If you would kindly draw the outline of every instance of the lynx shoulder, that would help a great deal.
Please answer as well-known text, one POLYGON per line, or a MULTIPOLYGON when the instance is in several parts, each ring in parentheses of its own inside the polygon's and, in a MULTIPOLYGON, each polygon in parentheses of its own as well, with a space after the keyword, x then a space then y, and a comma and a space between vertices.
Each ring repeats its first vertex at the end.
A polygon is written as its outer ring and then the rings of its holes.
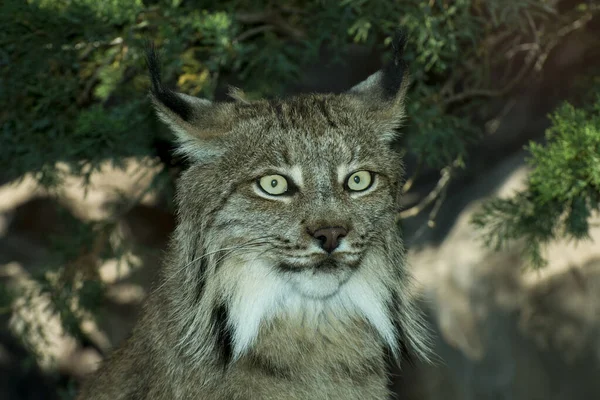
POLYGON ((400 156, 390 147, 404 116, 403 100, 407 86, 406 68, 402 58, 404 43, 401 38, 394 44, 395 56, 387 66, 345 93, 302 95, 281 100, 243 101, 216 103, 172 91, 162 86, 158 60, 153 48, 149 51, 148 62, 152 83, 151 97, 159 117, 172 129, 177 139, 179 152, 189 158, 191 166, 181 177, 177 188, 178 223, 159 283, 145 302, 143 313, 131 336, 85 384, 79 399, 213 399, 387 399, 386 356, 400 359, 405 350, 427 357, 426 331, 409 294, 410 278, 404 266, 404 248, 395 222, 402 169, 400 156))

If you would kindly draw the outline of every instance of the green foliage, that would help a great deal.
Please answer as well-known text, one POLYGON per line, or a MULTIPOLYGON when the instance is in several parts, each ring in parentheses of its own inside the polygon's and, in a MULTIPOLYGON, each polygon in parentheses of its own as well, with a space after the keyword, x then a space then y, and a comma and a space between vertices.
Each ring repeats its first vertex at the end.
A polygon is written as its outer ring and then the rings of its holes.
POLYGON ((481 211, 474 216, 473 222, 485 232, 484 241, 498 250, 511 240, 523 240, 525 254, 534 266, 539 267, 546 264, 543 254, 543 246, 556 239, 563 238, 578 240, 588 237, 590 216, 600 211, 600 95, 594 103, 584 108, 577 108, 568 103, 564 104, 551 115, 552 126, 546 132, 546 144, 531 142, 528 149, 531 154, 527 164, 532 169, 524 190, 507 199, 494 199, 486 203, 481 211))
POLYGON ((118 25, 133 22, 138 13, 143 9, 143 2, 140 0, 131 0, 127 1, 117 0, 106 0, 102 1, 90 0, 30 0, 28 3, 33 6, 37 6, 41 10, 47 11, 55 13, 68 11, 70 20, 81 21, 91 16, 102 22, 118 25))
POLYGON ((14 300, 15 295, 11 289, 6 285, 0 285, 0 315, 9 313, 11 310, 11 306, 14 300))
POLYGON ((148 104, 139 93, 117 87, 124 70, 133 64, 144 65, 140 58, 128 52, 126 46, 110 43, 114 27, 105 22, 114 18, 114 25, 133 21, 134 13, 128 6, 120 9, 117 2, 68 1, 43 1, 27 3, 7 0, 0 8, 0 25, 6 28, 0 34, 0 41, 4 42, 2 54, 8 61, 2 65, 3 86, 0 98, 2 129, 0 133, 0 166, 4 174, 14 178, 31 171, 35 172, 42 183, 50 187, 58 183, 55 165, 57 161, 67 162, 78 174, 81 170, 81 163, 90 163, 93 169, 105 158, 118 158, 133 154, 151 154, 150 137, 132 133, 147 131, 148 104), (106 107, 107 101, 118 97, 119 107, 106 107))
POLYGON ((356 42, 371 46, 387 45, 391 36, 401 25, 409 36, 408 55, 414 80, 409 123, 407 127, 408 148, 422 157, 425 165, 437 168, 465 155, 466 144, 477 137, 478 130, 472 123, 462 105, 449 114, 443 102, 444 83, 467 72, 481 81, 486 73, 482 68, 465 72, 464 63, 470 57, 482 57, 487 50, 481 44, 485 34, 501 28, 520 33, 527 17, 549 14, 552 10, 533 1, 489 1, 483 5, 473 0, 423 2, 414 0, 396 2, 352 0, 333 2, 292 2, 283 7, 269 1, 186 2, 169 0, 153 1, 32 0, 28 2, 6 0, 0 8, 0 24, 5 28, 0 32, 2 72, 0 169, 12 179, 34 170, 42 183, 52 188, 60 181, 54 166, 57 161, 66 162, 78 174, 84 161, 93 170, 105 159, 155 154, 154 140, 166 134, 155 122, 144 94, 148 87, 143 56, 145 39, 153 39, 164 54, 166 80, 185 93, 211 98, 223 79, 245 89, 251 97, 279 95, 292 83, 298 80, 305 65, 316 62, 321 45, 327 44, 339 57, 348 43, 356 42))
POLYGON ((532 190, 539 193, 538 200, 544 203, 555 201, 567 203, 579 198, 587 198, 596 203, 594 196, 600 194, 600 95, 594 105, 588 109, 578 109, 567 103, 562 106, 550 117, 553 125, 546 133, 548 144, 531 143, 529 147, 532 157, 529 161, 529 165, 534 167, 530 177, 530 186, 532 190))

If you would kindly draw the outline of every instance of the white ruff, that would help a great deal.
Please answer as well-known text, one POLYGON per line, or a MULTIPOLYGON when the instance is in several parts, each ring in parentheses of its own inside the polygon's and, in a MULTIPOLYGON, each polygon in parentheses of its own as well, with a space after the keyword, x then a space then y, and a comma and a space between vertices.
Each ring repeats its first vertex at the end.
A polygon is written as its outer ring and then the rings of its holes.
POLYGON ((370 276, 366 279, 364 267, 351 276, 337 291, 331 288, 339 286, 331 276, 324 276, 322 283, 317 283, 319 276, 314 276, 298 286, 299 277, 291 277, 276 270, 264 261, 250 261, 243 265, 235 264, 232 260, 221 267, 225 276, 221 276, 222 288, 226 294, 229 312, 228 324, 233 331, 233 355, 235 360, 249 350, 256 338, 261 324, 270 321, 276 316, 303 316, 306 322, 319 323, 319 316, 324 312, 343 320, 353 316, 362 317, 370 323, 393 351, 397 350, 396 333, 385 305, 389 292, 377 276, 370 276), (318 298, 308 297, 307 294, 322 294, 332 292, 328 297, 318 298))

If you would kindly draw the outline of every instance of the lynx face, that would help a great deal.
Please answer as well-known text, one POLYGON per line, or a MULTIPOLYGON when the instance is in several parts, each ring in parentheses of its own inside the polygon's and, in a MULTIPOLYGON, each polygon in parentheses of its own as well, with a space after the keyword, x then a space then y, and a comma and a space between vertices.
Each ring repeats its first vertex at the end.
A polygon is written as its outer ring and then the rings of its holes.
MULTIPOLYGON (((151 52, 148 60, 153 82, 152 98, 159 115, 178 136, 181 151, 194 163, 182 176, 178 189, 180 220, 175 239, 181 248, 183 270, 194 289, 182 288, 180 301, 189 303, 182 343, 193 341, 202 326, 214 332, 214 346, 231 347, 232 356, 237 359, 250 351, 254 342, 276 320, 298 323, 304 328, 338 332, 346 325, 362 321, 370 325, 392 352, 397 353, 399 335, 417 328, 409 309, 397 311, 405 302, 398 290, 404 286, 403 249, 394 223, 402 160, 389 146, 403 117, 403 100, 406 84, 400 51, 390 65, 342 95, 305 95, 283 100, 246 102, 216 103, 169 91, 161 85, 156 56, 151 52), (398 315, 405 313, 407 324, 398 324, 398 315), (197 311, 203 309, 217 310, 208 314, 197 311)), ((194 350, 201 353, 210 343, 200 341, 194 350)))
POLYGON ((357 118, 337 119, 327 116, 340 114, 341 105, 330 98, 310 96, 282 105, 278 115, 277 105, 270 103, 260 105, 264 112, 271 113, 275 120, 258 121, 250 125, 245 119, 238 132, 234 129, 228 134, 235 143, 222 157, 219 170, 228 172, 218 174, 210 181, 221 187, 231 186, 231 191, 215 215, 212 230, 220 243, 215 246, 222 248, 235 243, 265 243, 261 245, 248 245, 255 257, 272 265, 272 272, 289 281, 292 290, 308 298, 323 299, 335 294, 360 266, 361 262, 369 248, 382 237, 389 226, 385 221, 393 221, 397 175, 401 165, 385 144, 372 133, 374 127, 357 118), (296 122, 289 117, 303 107, 305 112, 312 109, 307 119, 296 122), (239 153, 245 153, 241 160, 239 153))

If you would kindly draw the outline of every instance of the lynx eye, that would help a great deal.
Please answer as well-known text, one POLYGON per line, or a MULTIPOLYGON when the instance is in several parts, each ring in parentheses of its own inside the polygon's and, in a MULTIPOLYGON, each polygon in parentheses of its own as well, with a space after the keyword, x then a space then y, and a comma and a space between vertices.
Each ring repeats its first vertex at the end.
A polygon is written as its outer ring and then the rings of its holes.
POLYGON ((266 175, 268 176, 261 177, 258 182, 261 189, 268 194, 276 196, 284 194, 288 191, 288 182, 286 178, 280 175, 266 175))
POLYGON ((364 171, 359 171, 355 172, 349 176, 347 180, 346 185, 349 190, 357 192, 366 190, 372 185, 373 181, 373 175, 371 172, 362 170, 364 171))

